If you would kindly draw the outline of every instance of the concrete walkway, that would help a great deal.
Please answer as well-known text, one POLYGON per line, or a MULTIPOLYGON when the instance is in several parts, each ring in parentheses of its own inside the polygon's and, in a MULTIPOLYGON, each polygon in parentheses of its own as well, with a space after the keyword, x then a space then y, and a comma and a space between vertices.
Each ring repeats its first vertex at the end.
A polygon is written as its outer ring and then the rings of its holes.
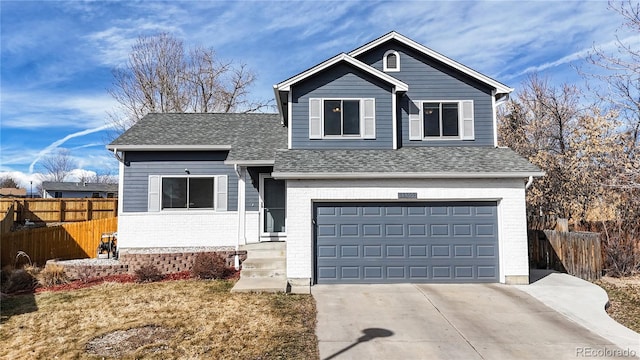
MULTIPOLYGON (((318 316, 317 332, 321 359, 524 359, 629 358, 629 351, 635 351, 590 330, 569 319, 567 315, 554 310, 518 287, 496 284, 427 284, 423 285, 400 284, 396 285, 317 285, 312 287, 312 293, 317 302, 318 316)), ((552 288, 552 292, 575 291, 575 288, 563 287, 562 282, 554 276, 536 286, 552 288)), ((582 298, 569 300, 574 303, 591 300, 582 298)))
POLYGON ((533 283, 529 285, 521 285, 516 287, 534 297, 549 307, 562 314, 571 320, 585 327, 623 349, 631 349, 640 357, 640 335, 620 324, 608 316, 605 310, 608 299, 606 291, 594 284, 567 274, 542 270, 531 270, 531 276, 533 283))

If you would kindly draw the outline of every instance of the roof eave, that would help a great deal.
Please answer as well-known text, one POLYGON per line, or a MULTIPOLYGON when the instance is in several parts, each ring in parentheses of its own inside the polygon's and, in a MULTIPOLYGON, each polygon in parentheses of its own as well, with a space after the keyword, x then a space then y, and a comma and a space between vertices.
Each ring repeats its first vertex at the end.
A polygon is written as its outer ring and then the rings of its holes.
POLYGON ((226 165, 250 166, 273 166, 275 162, 275 160, 225 160, 224 163, 226 165))
POLYGON ((231 150, 232 146, 230 145, 123 145, 109 144, 106 149, 113 151, 226 151, 231 150))
POLYGON ((344 61, 392 85, 400 92, 408 91, 408 85, 405 83, 366 64, 345 53, 341 53, 293 77, 278 84, 274 85, 274 89, 282 91, 290 91, 291 86, 330 67, 340 62, 344 61))
POLYGON ((527 178, 531 176, 536 177, 541 177, 545 175, 545 172, 524 171, 519 172, 453 172, 425 173, 415 172, 411 173, 407 172, 383 173, 368 172, 332 173, 311 173, 289 172, 273 172, 271 177, 282 179, 361 179, 365 178, 370 179, 454 179, 458 178, 467 179, 511 178, 527 178))

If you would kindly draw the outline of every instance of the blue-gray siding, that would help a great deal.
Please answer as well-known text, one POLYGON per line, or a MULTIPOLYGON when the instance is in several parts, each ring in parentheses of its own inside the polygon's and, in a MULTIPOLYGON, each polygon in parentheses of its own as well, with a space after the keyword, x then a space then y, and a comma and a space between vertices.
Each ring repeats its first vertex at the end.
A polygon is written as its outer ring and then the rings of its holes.
MULTIPOLYGON (((148 201, 148 175, 186 175, 184 169, 188 169, 191 175, 228 175, 228 211, 237 211, 238 188, 237 190, 238 179, 233 166, 223 164, 227 152, 126 152, 125 157, 124 177, 123 192, 121 197, 124 212, 146 212, 148 201)), ((257 190, 249 179, 246 183, 246 204, 247 210, 258 211, 257 190)))
POLYGON ((387 73, 409 85, 409 91, 399 99, 401 123, 401 146, 493 146, 493 113, 490 88, 483 84, 419 53, 395 41, 391 41, 358 56, 358 60, 362 61, 381 71, 383 70, 382 59, 387 50, 394 50, 398 52, 400 57, 400 72, 393 72, 387 73), (471 141, 454 140, 448 141, 409 141, 408 126, 408 102, 418 100, 474 100, 475 140, 471 141))
POLYGON ((318 203, 314 207, 316 224, 315 241, 316 264, 315 279, 316 283, 380 283, 425 282, 497 282, 499 274, 497 210, 495 202, 438 202, 434 203, 318 203))
POLYGON ((392 148, 392 109, 391 86, 350 65, 339 64, 292 87, 292 119, 290 123, 292 134, 292 149, 336 149, 359 148, 392 148), (323 139, 309 140, 309 98, 375 98, 376 139, 323 139))

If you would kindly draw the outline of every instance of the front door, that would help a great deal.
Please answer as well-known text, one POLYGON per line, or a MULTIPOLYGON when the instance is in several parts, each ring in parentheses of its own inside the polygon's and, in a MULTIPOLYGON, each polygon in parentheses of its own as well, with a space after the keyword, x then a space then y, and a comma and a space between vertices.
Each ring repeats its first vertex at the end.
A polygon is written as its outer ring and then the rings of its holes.
POLYGON ((275 237, 284 235, 286 228, 286 210, 285 206, 286 202, 286 185, 284 180, 278 180, 274 179, 267 174, 260 174, 260 215, 261 237, 275 237))

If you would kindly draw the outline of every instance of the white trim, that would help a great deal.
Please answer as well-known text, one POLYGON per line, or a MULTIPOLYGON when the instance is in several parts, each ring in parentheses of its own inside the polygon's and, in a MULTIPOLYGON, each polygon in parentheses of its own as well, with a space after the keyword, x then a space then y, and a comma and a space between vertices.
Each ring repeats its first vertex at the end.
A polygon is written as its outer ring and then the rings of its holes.
POLYGON ((260 173, 259 176, 259 233, 261 239, 265 238, 271 239, 273 238, 286 237, 287 221, 287 213, 286 184, 285 187, 285 232, 275 232, 277 233, 264 232, 264 179, 268 178, 273 179, 275 178, 269 173, 260 173))
POLYGON ((266 166, 273 165, 276 161, 272 159, 270 160, 225 160, 223 163, 226 165, 240 165, 245 166, 243 165, 256 166, 264 165, 266 166))
MULTIPOLYGON (((375 129, 377 122, 375 102, 375 98, 353 98, 346 97, 342 98, 313 98, 313 100, 320 100, 320 113, 321 139, 338 140, 363 139, 375 139, 376 133, 375 129), (357 100, 359 103, 359 122, 360 130, 359 134, 341 135, 325 135, 324 131, 325 129, 324 101, 342 101, 346 100, 349 101, 352 100, 357 100), (364 133, 365 122, 364 103, 368 100, 373 101, 374 132, 373 137, 366 137, 364 133)), ((312 137, 310 128, 310 139, 319 139, 316 137, 312 137)), ((311 105, 309 103, 309 112, 310 108, 311 105)), ((341 127, 343 124, 341 121, 341 127)))
MULTIPOLYGON (((170 213, 180 211, 194 212, 207 211, 213 211, 218 213, 223 212, 227 213, 228 205, 228 183, 225 183, 226 186, 222 187, 220 182, 223 178, 228 181, 228 175, 196 175, 186 174, 184 175, 149 175, 149 177, 155 176, 159 178, 159 184, 158 209, 155 213, 170 213), (162 202, 162 193, 163 179, 166 178, 213 178, 214 185, 213 183, 214 202, 213 207, 209 208, 164 208, 162 202), (225 194, 226 198, 223 203, 221 202, 220 195, 225 194), (218 208, 223 204, 224 208, 218 208)), ((189 183, 187 180, 187 187, 189 183)), ((189 195, 187 189, 187 196, 189 195)))
POLYGON ((245 180, 246 172, 246 168, 241 166, 235 166, 236 173, 238 178, 238 196, 237 204, 238 220, 237 233, 236 254, 234 257, 234 266, 238 271, 240 268, 240 263, 238 253, 240 245, 245 245, 246 243, 246 195, 246 185, 245 180))
POLYGON ((531 176, 536 177, 540 177, 544 176, 544 172, 490 172, 484 173, 480 172, 476 173, 448 172, 432 172, 428 173, 416 172, 378 173, 372 172, 347 172, 341 173, 337 172, 309 173, 281 172, 272 172, 271 177, 279 179, 363 179, 365 178, 374 179, 378 178, 382 179, 386 178, 391 179, 454 179, 458 178, 465 179, 509 178, 521 178, 525 179, 531 176))
POLYGON ((496 94, 496 90, 493 90, 491 95, 492 115, 493 133, 493 137, 494 147, 498 147, 498 138, 497 117, 497 107, 495 98, 496 94))
POLYGON ((118 206, 118 216, 121 216, 123 214, 124 204, 124 178, 125 166, 123 162, 119 162, 118 188, 118 198, 119 198, 117 202, 118 206))
POLYGON ((414 49, 447 65, 484 83, 496 89, 498 93, 511 93, 514 89, 507 86, 462 64, 455 61, 443 55, 396 32, 393 31, 360 47, 349 52, 348 55, 355 57, 376 47, 381 44, 393 39, 402 43, 414 49))
POLYGON ((418 111, 420 119, 420 127, 421 139, 413 139, 413 141, 437 141, 460 140, 475 140, 475 131, 473 131, 473 135, 469 138, 464 132, 464 124, 463 107, 465 102, 471 102, 473 115, 472 118, 472 129, 475 130, 475 113, 473 110, 474 104, 473 100, 417 100, 413 101, 418 107, 418 111), (458 109, 458 136, 438 136, 440 137, 431 136, 427 137, 424 133, 424 103, 440 103, 440 130, 442 133, 442 103, 457 103, 458 109))
POLYGON ((400 70, 400 56, 398 52, 394 50, 388 50, 383 56, 382 60, 383 64, 383 71, 388 72, 399 72, 400 70), (387 59, 389 55, 395 55, 396 57, 396 67, 394 68, 388 68, 388 63, 387 59))
POLYGON ((282 110, 282 105, 280 101, 280 97, 279 92, 276 86, 274 84, 273 87, 274 95, 276 103, 281 120, 282 125, 285 125, 284 113, 282 110))
POLYGON ((408 91, 408 85, 401 81, 360 61, 345 53, 341 53, 293 77, 278 84, 274 85, 274 87, 281 91, 291 91, 291 86, 330 67, 340 62, 345 62, 355 67, 396 87, 396 91, 408 91))
POLYGON ((220 151, 231 150, 232 146, 230 145, 107 145, 107 149, 112 150, 116 149, 116 147, 118 151, 126 151, 130 150, 141 151, 196 151, 200 150, 215 151, 220 151))
POLYGON ((287 105, 287 109, 288 119, 287 123, 288 129, 288 149, 292 149, 293 148, 292 143, 292 127, 293 123, 292 118, 292 91, 288 91, 287 105))
POLYGON ((397 139, 398 135, 397 137, 398 122, 397 115, 398 109, 396 108, 397 104, 396 95, 396 90, 392 88, 392 97, 391 101, 392 105, 392 137, 393 135, 392 144, 392 149, 396 150, 398 148, 397 139))

